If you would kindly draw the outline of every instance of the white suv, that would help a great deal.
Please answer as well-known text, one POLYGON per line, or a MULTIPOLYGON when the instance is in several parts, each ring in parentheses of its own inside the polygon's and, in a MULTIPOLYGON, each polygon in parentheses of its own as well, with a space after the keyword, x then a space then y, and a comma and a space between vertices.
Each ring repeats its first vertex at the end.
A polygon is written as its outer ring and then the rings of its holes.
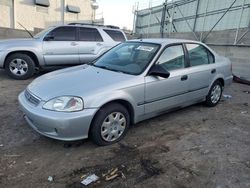
POLYGON ((0 41, 0 68, 5 68, 9 76, 16 79, 26 79, 32 76, 36 69, 41 69, 53 66, 64 66, 88 63, 92 61, 114 46, 121 42, 127 41, 125 33, 117 27, 113 26, 87 25, 89 24, 70 23, 72 24, 62 26, 52 27, 39 33, 31 39, 17 39, 0 41))

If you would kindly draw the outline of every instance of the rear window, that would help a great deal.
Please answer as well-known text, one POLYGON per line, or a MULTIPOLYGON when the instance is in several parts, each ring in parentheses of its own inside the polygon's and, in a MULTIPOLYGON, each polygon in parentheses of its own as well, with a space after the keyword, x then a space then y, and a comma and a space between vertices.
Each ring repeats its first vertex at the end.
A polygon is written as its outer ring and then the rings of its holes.
POLYGON ((122 42, 126 41, 126 40, 122 32, 114 30, 108 30, 104 29, 105 32, 115 41, 122 42))
POLYGON ((81 41, 93 41, 102 42, 103 40, 98 30, 94 28, 80 28, 79 39, 81 41))
POLYGON ((211 63, 215 63, 215 59, 212 53, 208 50, 207 51, 210 65, 211 63))

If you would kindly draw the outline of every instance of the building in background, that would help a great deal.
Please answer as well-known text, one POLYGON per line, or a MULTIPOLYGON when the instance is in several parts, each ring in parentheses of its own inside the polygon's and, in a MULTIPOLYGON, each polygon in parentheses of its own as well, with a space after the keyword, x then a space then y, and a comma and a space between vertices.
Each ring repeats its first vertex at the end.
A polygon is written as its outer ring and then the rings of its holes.
POLYGON ((0 0, 0 27, 4 27, 16 29, 23 29, 20 24, 24 26, 29 30, 33 31, 37 29, 42 29, 52 25, 56 25, 63 24, 71 22, 82 22, 103 24, 103 18, 99 19, 95 19, 95 12, 98 7, 97 1, 93 0, 0 0))

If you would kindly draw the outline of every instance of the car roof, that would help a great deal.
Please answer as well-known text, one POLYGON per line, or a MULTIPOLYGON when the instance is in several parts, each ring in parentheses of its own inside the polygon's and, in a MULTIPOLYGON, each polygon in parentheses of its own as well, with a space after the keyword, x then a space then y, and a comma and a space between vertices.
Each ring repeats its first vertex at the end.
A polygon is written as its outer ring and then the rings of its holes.
POLYGON ((201 45, 206 47, 211 53, 213 53, 214 56, 218 56, 218 55, 215 51, 205 44, 199 41, 189 40, 184 39, 166 38, 147 38, 143 39, 137 39, 129 40, 126 42, 131 42, 129 41, 136 42, 142 42, 158 44, 162 45, 163 47, 167 45, 178 43, 190 43, 201 44, 201 45))
POLYGON ((62 26, 67 27, 77 27, 92 28, 96 28, 97 30, 97 28, 109 30, 119 31, 123 31, 121 29, 117 28, 112 28, 108 26, 95 25, 85 24, 87 25, 82 24, 68 25, 70 24, 66 25, 60 25, 56 27, 60 27, 62 26))
POLYGON ((196 41, 183 39, 165 38, 149 38, 145 39, 134 39, 129 41, 140 42, 154 43, 158 44, 165 45, 176 43, 187 43, 187 42, 191 43, 195 43, 200 44, 200 42, 196 41))

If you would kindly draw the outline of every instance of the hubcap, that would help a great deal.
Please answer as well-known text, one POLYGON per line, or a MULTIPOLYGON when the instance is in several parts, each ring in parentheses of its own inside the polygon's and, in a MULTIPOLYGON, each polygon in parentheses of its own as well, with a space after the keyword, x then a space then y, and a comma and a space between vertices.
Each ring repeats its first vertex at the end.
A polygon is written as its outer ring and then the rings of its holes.
POLYGON ((101 133, 102 139, 103 139, 108 142, 111 142, 117 140, 123 133, 126 127, 126 119, 124 115, 122 113, 118 112, 113 112, 107 116, 103 122, 103 123, 101 127, 101 133))
POLYGON ((211 96, 211 100, 213 104, 217 103, 219 101, 221 94, 221 87, 219 85, 215 85, 213 89, 212 88, 211 96))
POLYGON ((9 68, 12 73, 18 76, 21 76, 26 74, 28 70, 28 66, 27 62, 22 59, 16 58, 18 59, 13 59, 10 63, 9 68))

